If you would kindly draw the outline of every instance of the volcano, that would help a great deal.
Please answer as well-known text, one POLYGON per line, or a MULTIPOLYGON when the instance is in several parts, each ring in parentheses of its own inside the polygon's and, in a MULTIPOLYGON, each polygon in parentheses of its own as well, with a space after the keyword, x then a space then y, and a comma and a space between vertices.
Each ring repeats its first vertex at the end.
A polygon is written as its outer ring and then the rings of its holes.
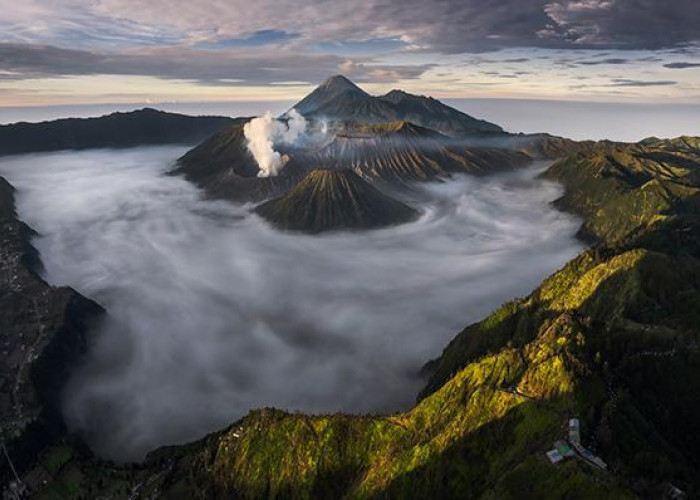
POLYGON ((255 211, 264 218, 280 229, 315 233, 338 229, 373 229, 408 222, 417 218, 418 212, 407 205, 381 192, 354 172, 350 170, 339 171, 319 169, 311 172, 284 196, 267 202, 257 207, 255 211))
POLYGON ((393 90, 383 96, 371 96, 342 75, 336 75, 331 77, 292 108, 308 118, 315 119, 327 118, 337 120, 357 121, 375 123, 406 121, 435 130, 452 137, 501 135, 506 133, 501 127, 487 121, 478 119, 448 106, 433 98, 415 95, 399 90, 393 90))

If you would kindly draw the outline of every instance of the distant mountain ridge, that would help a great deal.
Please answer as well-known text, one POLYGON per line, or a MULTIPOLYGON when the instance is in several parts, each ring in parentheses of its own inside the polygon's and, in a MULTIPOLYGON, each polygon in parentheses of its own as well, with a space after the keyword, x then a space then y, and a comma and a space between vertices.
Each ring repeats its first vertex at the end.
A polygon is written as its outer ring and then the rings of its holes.
POLYGON ((119 112, 95 118, 71 118, 35 123, 22 122, 0 126, 0 155, 55 151, 67 149, 116 148, 166 144, 196 144, 227 126, 247 120, 246 118, 234 118, 209 116, 190 116, 165 112, 150 108, 144 108, 130 112, 119 112))
POLYGON ((372 96, 342 75, 334 75, 324 82, 292 108, 308 118, 327 118, 335 120, 349 120, 375 123, 380 122, 406 121, 435 130, 453 137, 477 135, 505 134, 504 130, 499 126, 484 120, 477 119, 429 97, 415 95, 399 90, 393 90, 383 96, 372 96))

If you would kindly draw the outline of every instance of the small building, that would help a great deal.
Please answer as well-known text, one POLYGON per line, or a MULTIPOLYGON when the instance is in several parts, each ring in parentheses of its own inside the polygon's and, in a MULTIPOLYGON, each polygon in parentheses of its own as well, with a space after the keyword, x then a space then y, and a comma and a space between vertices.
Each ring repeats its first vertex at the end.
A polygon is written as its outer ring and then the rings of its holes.
POLYGON ((554 464, 558 463, 562 461, 564 457, 561 455, 557 449, 554 449, 547 452, 546 455, 552 464, 554 464))
POLYGON ((580 423, 577 418, 573 418, 569 420, 569 440, 572 444, 581 443, 580 432, 580 423))
POLYGON ((607 464, 601 459, 595 455, 590 451, 584 448, 580 453, 583 458, 592 465, 604 470, 607 468, 607 464))

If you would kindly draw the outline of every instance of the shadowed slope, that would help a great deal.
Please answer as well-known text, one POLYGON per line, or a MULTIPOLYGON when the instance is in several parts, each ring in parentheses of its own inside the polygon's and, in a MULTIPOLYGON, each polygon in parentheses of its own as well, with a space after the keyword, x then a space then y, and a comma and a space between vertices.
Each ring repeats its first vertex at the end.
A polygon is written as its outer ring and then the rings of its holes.
POLYGON ((356 169, 368 177, 391 181, 427 181, 454 173, 484 174, 523 166, 531 162, 531 158, 523 153, 501 149, 482 147, 470 147, 452 140, 437 132, 405 121, 380 124, 348 123, 339 131, 331 142, 313 154, 314 161, 349 168, 356 169))

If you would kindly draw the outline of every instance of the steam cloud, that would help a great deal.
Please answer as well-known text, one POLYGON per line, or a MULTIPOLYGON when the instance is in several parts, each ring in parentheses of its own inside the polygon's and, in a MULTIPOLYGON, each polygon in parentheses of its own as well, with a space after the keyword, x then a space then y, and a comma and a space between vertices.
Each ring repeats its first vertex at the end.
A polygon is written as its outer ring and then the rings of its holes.
POLYGON ((315 237, 277 232, 243 207, 202 199, 200 192, 182 178, 162 175, 184 151, 175 147, 110 151, 67 152, 0 159, 0 173, 17 186, 19 214, 43 236, 36 239, 51 284, 68 284, 104 305, 109 311, 108 319, 95 338, 87 360, 66 389, 64 409, 69 427, 80 433, 101 456, 117 459, 138 459, 154 447, 193 440, 233 422, 254 407, 271 406, 314 412, 351 411, 394 411, 410 407, 423 382, 415 376, 422 364, 436 355, 459 330, 515 296, 526 294, 545 276, 571 258, 581 248, 573 238, 578 223, 547 204, 561 194, 557 185, 533 179, 536 169, 483 178, 466 177, 421 188, 424 216, 412 224, 366 233, 338 233, 315 237))
POLYGON ((306 129, 307 123, 304 117, 293 108, 287 115, 286 122, 277 120, 269 111, 259 117, 253 119, 244 125, 244 134, 247 140, 247 147, 258 164, 260 170, 257 177, 266 177, 278 175, 285 163, 282 156, 274 148, 276 143, 286 143, 291 144, 297 141, 300 136, 306 129))

